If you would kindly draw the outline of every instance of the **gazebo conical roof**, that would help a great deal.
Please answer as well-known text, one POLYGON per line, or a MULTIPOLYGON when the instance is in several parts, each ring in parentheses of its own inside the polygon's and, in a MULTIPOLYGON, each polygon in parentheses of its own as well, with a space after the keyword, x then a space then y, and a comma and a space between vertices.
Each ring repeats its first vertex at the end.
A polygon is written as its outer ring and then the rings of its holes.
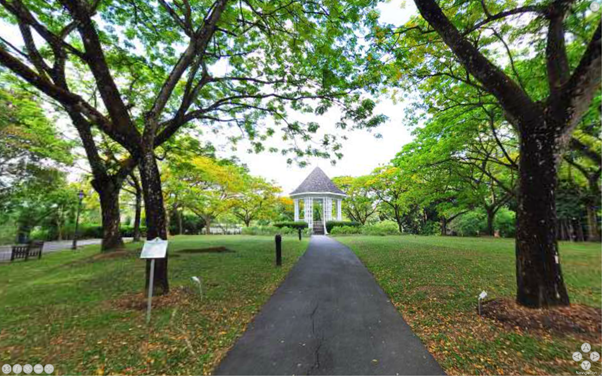
POLYGON ((329 194, 341 196, 346 196, 346 194, 334 184, 330 178, 317 166, 306 178, 290 195, 291 197, 315 194, 329 194))

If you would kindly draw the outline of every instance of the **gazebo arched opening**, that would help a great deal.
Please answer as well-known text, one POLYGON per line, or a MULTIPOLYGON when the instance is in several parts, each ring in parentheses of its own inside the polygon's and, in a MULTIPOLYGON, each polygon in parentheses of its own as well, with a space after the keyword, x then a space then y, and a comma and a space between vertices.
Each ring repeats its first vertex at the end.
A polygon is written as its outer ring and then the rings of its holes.
POLYGON ((339 221, 342 220, 342 200, 347 196, 344 192, 338 188, 320 168, 316 167, 298 187, 289 195, 294 201, 294 217, 295 221, 301 220, 300 211, 300 203, 303 202, 303 220, 306 222, 311 233, 320 234, 327 234, 326 222, 335 219, 339 221), (320 218, 314 218, 314 207, 320 205, 320 218))

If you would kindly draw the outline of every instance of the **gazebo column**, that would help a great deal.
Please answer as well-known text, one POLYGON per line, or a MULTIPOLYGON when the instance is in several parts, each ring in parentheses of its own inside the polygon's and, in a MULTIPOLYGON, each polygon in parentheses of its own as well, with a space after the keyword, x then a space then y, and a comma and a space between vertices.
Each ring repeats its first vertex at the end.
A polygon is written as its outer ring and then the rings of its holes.
POLYGON ((337 199, 337 221, 342 221, 342 199, 337 199))
POLYGON ((310 229, 310 233, 313 229, 313 198, 311 197, 306 197, 304 200, 304 219, 308 224, 308 228, 310 229))
POLYGON ((324 220, 327 221, 331 221, 332 219, 332 198, 326 197, 328 198, 324 198, 324 220))
POLYGON ((326 196, 323 200, 323 208, 324 216, 323 214, 324 222, 323 221, 324 229, 324 234, 328 234, 327 228, 326 223, 327 225, 327 222, 332 220, 332 198, 326 196))
POLYGON ((294 221, 299 221, 299 199, 294 199, 294 221))

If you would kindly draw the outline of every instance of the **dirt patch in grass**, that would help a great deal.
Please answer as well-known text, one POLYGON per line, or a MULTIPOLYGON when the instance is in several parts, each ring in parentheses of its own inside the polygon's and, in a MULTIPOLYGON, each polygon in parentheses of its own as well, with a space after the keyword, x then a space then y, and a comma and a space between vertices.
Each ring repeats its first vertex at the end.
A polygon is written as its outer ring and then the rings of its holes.
POLYGON ((412 290, 414 292, 423 292, 427 294, 427 295, 440 296, 445 296, 453 293, 456 289, 455 287, 449 286, 424 285, 426 286, 421 286, 417 287, 412 290))
POLYGON ((114 251, 97 253, 91 256, 69 262, 57 267, 58 269, 67 268, 73 268, 100 261, 111 260, 136 258, 139 254, 140 250, 127 250, 123 249, 114 251))
POLYGON ((236 252, 232 250, 222 246, 223 247, 211 247, 207 248, 191 249, 184 249, 177 252, 181 253, 191 254, 210 253, 232 253, 236 252))
MULTIPOLYGON (((160 296, 154 296, 152 300, 153 309, 169 307, 179 307, 190 303, 190 299, 194 298, 195 291, 188 287, 177 287, 179 288, 172 289, 169 294, 160 296)), ((147 309, 147 295, 142 292, 134 294, 128 294, 107 303, 111 306, 120 309, 142 311, 147 309)))
POLYGON ((600 342, 602 335, 602 309, 581 305, 573 305, 569 307, 562 307, 547 309, 536 309, 528 308, 518 305, 514 300, 508 299, 497 299, 489 301, 483 303, 483 316, 500 322, 506 326, 517 327, 527 331, 546 332, 552 331, 559 334, 568 335, 576 335, 585 339, 590 339, 596 342, 600 342))

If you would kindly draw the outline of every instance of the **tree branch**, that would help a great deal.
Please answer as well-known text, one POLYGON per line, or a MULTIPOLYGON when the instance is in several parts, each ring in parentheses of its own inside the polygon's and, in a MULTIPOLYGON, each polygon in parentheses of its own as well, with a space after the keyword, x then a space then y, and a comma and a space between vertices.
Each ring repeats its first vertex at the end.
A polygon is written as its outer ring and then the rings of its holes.
POLYGON ((564 21, 568 8, 566 3, 561 0, 551 4, 549 10, 549 17, 550 21, 548 29, 546 51, 546 60, 550 92, 553 96, 569 78, 570 71, 565 42, 565 34, 564 21))
MULTIPOLYGON (((209 14, 201 28, 197 31, 179 60, 170 73, 159 92, 147 116, 152 119, 156 120, 162 111, 181 77, 197 55, 203 55, 209 43, 215 32, 219 20, 223 11, 226 7, 228 0, 218 0, 213 4, 211 13, 209 14)), ((156 129, 145 129, 145 137, 155 136, 156 129)))
POLYGON ((474 46, 457 29, 448 19, 434 0, 415 0, 417 7, 424 18, 438 33, 470 73, 480 81, 482 85, 498 99, 501 105, 513 120, 517 119, 525 120, 530 118, 531 110, 535 109, 536 105, 522 89, 498 67, 492 63, 474 46))
POLYGON ((573 150, 581 154, 590 160, 597 165, 601 164, 602 157, 600 154, 590 148, 585 144, 576 138, 572 137, 569 143, 569 147, 573 150))
POLYGON ((498 20, 511 16, 520 14, 529 13, 545 14, 545 9, 541 7, 535 6, 525 6, 506 11, 501 12, 494 15, 490 15, 482 2, 485 14, 486 13, 487 17, 483 20, 478 22, 470 28, 464 31, 462 35, 467 35, 476 30, 487 24, 492 22, 498 20))
MULTIPOLYGON (((595 93, 599 90, 602 72, 601 43, 601 25, 599 23, 585 52, 579 64, 566 84, 562 87, 560 95, 560 100, 568 104, 567 111, 570 117, 567 123, 567 127, 563 132, 568 135, 576 127, 582 116, 588 109, 594 97, 595 93)), ((553 95, 550 100, 554 101, 553 95)), ((548 105, 554 105, 553 102, 548 105)))
POLYGON ((122 135, 121 140, 124 146, 128 146, 131 149, 137 149, 139 146, 140 135, 132 121, 127 108, 121 97, 119 90, 112 76, 97 32, 86 4, 77 0, 61 0, 73 18, 78 23, 77 28, 82 38, 85 50, 86 61, 95 79, 97 88, 105 106, 111 118, 113 123, 117 125, 115 131, 122 135))
POLYGON ((113 138, 119 138, 119 135, 114 131, 114 127, 108 119, 85 101, 81 97, 62 88, 56 85, 39 75, 18 59, 13 56, 0 46, 0 63, 12 71, 20 77, 47 95, 63 104, 72 106, 106 131, 113 138))

